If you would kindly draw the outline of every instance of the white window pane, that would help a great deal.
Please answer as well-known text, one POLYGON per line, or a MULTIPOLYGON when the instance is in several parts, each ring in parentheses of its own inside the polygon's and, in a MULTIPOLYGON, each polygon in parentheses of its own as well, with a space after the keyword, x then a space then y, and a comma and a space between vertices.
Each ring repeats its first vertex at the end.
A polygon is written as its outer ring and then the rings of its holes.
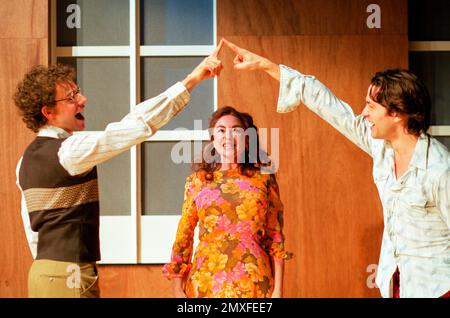
MULTIPOLYGON (((73 66, 77 72, 77 83, 81 89, 82 94, 88 98, 84 113, 87 131, 100 131, 105 129, 108 123, 121 120, 129 111, 129 62, 127 58, 58 58, 58 62, 73 66)), ((98 166, 100 197, 100 207, 101 215, 131 215, 130 174, 130 153, 128 151, 98 166)))
POLYGON ((213 0, 141 0, 141 45, 213 45, 213 0))
POLYGON ((122 216, 127 215, 131 215, 131 201, 130 178, 131 174, 130 161, 130 152, 127 151, 97 166, 98 171, 100 198, 100 212, 101 216, 118 215, 122 216))
MULTIPOLYGON (((175 164, 171 157, 171 152, 174 146, 181 145, 176 142, 146 142, 142 148, 142 215, 181 215, 184 193, 184 188, 186 179, 192 172, 190 163, 185 163, 175 164)), ((193 144, 190 142, 185 143, 186 154, 190 159, 194 158, 189 154, 193 154, 193 144)), ((177 153, 183 153, 182 151, 177 153)))
MULTIPOLYGON (((150 98, 159 94, 172 85, 181 80, 188 74, 202 61, 204 57, 148 57, 142 58, 141 68, 142 66, 141 78, 142 100, 150 98)), ((179 114, 161 129, 166 130, 172 130, 178 128, 194 129, 194 120, 202 120, 202 128, 207 130, 207 123, 210 116, 214 110, 214 84, 211 78, 200 83, 191 93, 191 99, 189 105, 179 114)))
POLYGON ((77 83, 81 89, 82 94, 88 98, 84 113, 86 120, 86 130, 104 130, 108 123, 120 121, 125 115, 129 113, 130 105, 130 96, 129 92, 130 88, 129 79, 129 62, 128 58, 58 58, 58 62, 71 65, 77 70, 77 83))
POLYGON ((124 0, 57 0, 57 46, 110 46, 129 45, 129 1, 124 0))

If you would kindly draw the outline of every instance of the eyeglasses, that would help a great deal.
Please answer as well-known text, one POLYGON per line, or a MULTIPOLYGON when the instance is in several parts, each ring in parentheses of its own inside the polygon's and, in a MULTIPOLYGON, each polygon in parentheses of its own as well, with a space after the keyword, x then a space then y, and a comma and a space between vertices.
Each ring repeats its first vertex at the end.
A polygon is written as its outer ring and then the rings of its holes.
POLYGON ((72 102, 76 102, 77 98, 81 92, 80 88, 78 86, 77 89, 71 92, 67 97, 63 99, 55 100, 55 103, 58 102, 67 100, 72 102))

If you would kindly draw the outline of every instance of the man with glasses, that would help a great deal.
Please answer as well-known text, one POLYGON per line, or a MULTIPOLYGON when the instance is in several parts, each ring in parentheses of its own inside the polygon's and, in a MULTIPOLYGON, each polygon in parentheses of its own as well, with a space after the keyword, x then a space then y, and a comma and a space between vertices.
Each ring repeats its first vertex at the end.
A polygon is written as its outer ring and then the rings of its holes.
POLYGON ((189 92, 202 80, 219 75, 223 65, 217 58, 222 41, 212 55, 206 58, 182 81, 177 83, 161 94, 139 104, 127 115, 121 121, 109 124, 104 131, 72 134, 85 129, 85 119, 83 114, 87 100, 75 83, 75 70, 69 66, 61 65, 47 67, 39 66, 33 68, 18 86, 14 98, 16 104, 27 127, 37 133, 37 136, 26 149, 17 166, 17 184, 22 194, 22 215, 32 253, 35 259, 30 270, 28 280, 29 297, 99 297, 98 278, 96 263, 100 258, 99 227, 99 201, 96 165, 101 163, 127 150, 131 147, 146 140, 178 113, 184 109, 190 98, 189 92))

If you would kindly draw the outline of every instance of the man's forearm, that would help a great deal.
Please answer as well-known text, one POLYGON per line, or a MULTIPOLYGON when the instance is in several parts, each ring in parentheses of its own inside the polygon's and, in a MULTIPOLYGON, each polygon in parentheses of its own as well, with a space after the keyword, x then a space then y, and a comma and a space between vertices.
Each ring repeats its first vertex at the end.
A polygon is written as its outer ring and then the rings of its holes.
POLYGON ((178 113, 182 110, 189 100, 190 96, 186 89, 181 83, 177 83, 161 94, 156 97, 145 101, 136 106, 132 111, 119 122, 109 124, 105 130, 101 132, 76 133, 65 140, 62 144, 58 154, 61 165, 72 175, 80 174, 90 170, 95 166, 127 150, 131 147, 145 140, 152 135, 178 113))
POLYGON ((274 63, 267 59, 263 59, 265 60, 261 62, 261 69, 264 71, 277 81, 279 82, 280 80, 280 69, 279 65, 274 63))

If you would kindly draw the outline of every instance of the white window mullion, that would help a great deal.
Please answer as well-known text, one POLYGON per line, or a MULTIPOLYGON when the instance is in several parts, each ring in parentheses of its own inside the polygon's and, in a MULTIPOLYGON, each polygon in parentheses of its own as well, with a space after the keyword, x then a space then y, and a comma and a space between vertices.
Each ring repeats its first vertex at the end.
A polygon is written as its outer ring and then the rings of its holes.
MULTIPOLYGON (((218 44, 217 33, 217 14, 216 10, 217 10, 216 0, 214 0, 213 3, 213 38, 214 48, 210 51, 211 53, 218 44)), ((215 112, 218 108, 218 77, 215 77, 214 80, 213 92, 214 104, 214 110, 215 112)))
POLYGON ((450 126, 431 126, 429 131, 431 135, 436 136, 450 136, 450 126))
POLYGON ((56 47, 55 52, 56 56, 67 57, 127 57, 131 54, 130 51, 131 50, 129 46, 73 46, 69 47, 56 47))
POLYGON ((410 41, 409 44, 409 51, 423 51, 427 52, 432 51, 450 51, 450 41, 410 41))
MULTIPOLYGON (((139 151, 139 146, 135 146, 130 149, 130 190, 130 215, 110 216, 101 216, 100 229, 102 257, 101 264, 137 264, 139 260, 138 246, 139 242, 138 234, 140 211, 140 172, 138 168, 140 156, 139 151)), ((130 42, 130 46, 106 46, 76 47, 62 48, 65 50, 58 52, 61 54, 76 54, 69 56, 84 57, 92 56, 105 57, 116 57, 121 56, 129 58, 129 69, 130 83, 129 90, 130 94, 129 107, 130 111, 136 105, 139 98, 139 93, 137 84, 138 70, 137 45, 135 45, 137 37, 136 20, 138 0, 129 0, 130 42)))
POLYGON ((152 56, 206 56, 210 54, 214 49, 214 45, 200 45, 194 46, 196 45, 184 46, 169 46, 147 45, 140 46, 141 56, 145 57, 152 56))
POLYGON ((209 134, 208 130, 184 130, 166 131, 160 130, 145 141, 200 141, 209 140, 209 134))
MULTIPOLYGON (((129 234, 134 244, 134 254, 135 263, 140 263, 140 233, 139 228, 141 212, 140 192, 141 188, 140 177, 141 172, 140 165, 140 146, 138 145, 131 148, 130 152, 131 176, 130 184, 131 183, 131 226, 129 234)), ((130 111, 138 104, 139 94, 138 83, 139 73, 139 24, 139 0, 130 0, 129 20, 130 22, 130 61, 129 65, 130 69, 130 111)))

